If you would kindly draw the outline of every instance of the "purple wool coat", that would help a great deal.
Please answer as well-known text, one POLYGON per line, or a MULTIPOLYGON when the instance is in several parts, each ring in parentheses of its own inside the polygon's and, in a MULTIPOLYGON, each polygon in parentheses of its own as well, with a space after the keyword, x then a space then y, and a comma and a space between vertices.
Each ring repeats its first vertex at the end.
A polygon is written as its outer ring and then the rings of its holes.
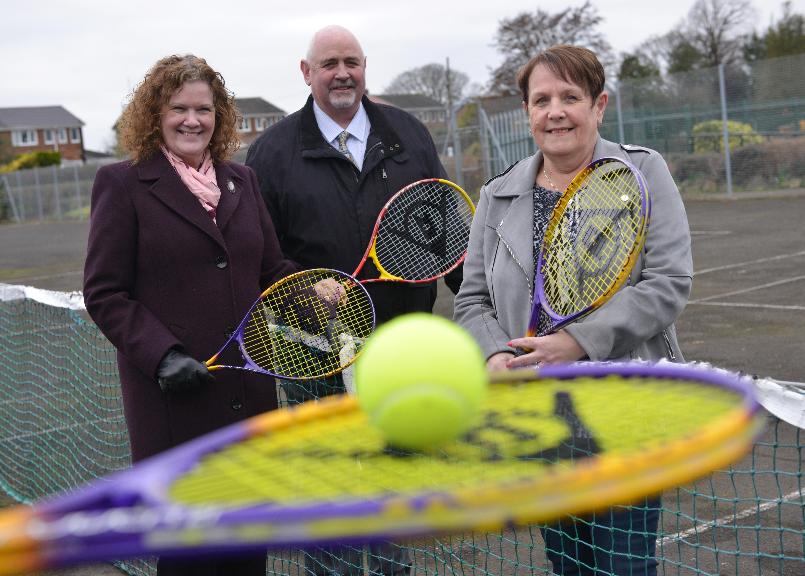
MULTIPOLYGON (((236 163, 215 163, 216 174, 221 193, 215 224, 160 152, 151 159, 135 164, 124 162, 100 168, 93 186, 91 220, 84 280, 84 298, 89 314, 117 350, 123 402, 134 462, 210 431, 277 406, 276 384, 271 377, 235 370, 215 371, 215 384, 185 393, 163 393, 156 380, 156 370, 164 354, 175 345, 202 362, 218 351, 264 288, 298 268, 282 256, 273 223, 263 203, 253 171, 236 163)), ((223 356, 220 363, 240 365, 237 349, 223 356)))

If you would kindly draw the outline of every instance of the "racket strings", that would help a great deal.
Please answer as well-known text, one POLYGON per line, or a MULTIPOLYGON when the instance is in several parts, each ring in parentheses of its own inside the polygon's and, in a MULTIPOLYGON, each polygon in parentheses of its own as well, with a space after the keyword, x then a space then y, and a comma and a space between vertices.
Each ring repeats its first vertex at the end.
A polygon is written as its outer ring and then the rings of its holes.
POLYGON ((473 207, 465 194, 447 183, 428 181, 409 188, 388 205, 379 225, 374 250, 380 265, 390 275, 407 280, 425 280, 436 277, 455 266, 465 253, 469 238, 469 230, 473 214, 473 207))
POLYGON ((390 449, 360 410, 318 419, 257 435, 238 445, 207 455, 186 475, 178 479, 169 491, 174 502, 189 504, 311 503, 432 492, 453 493, 495 483, 503 486, 529 481, 545 472, 575 465, 592 456, 622 457, 646 452, 644 466, 664 467, 661 458, 686 459, 678 447, 659 454, 650 451, 654 447, 686 441, 690 443, 706 427, 708 442, 729 434, 727 423, 745 417, 742 394, 687 381, 658 378, 578 378, 568 382, 548 380, 493 386, 477 423, 463 438, 430 453, 404 453, 390 449))
POLYGON ((291 378, 321 377, 335 373, 347 366, 355 359, 364 341, 373 329, 374 313, 371 301, 365 290, 345 275, 339 276, 333 271, 312 270, 292 276, 289 281, 278 283, 252 310, 243 331, 243 348, 249 360, 267 372, 291 378), (313 286, 328 278, 341 282, 345 289, 346 296, 336 303, 319 296, 313 286))
POLYGON ((588 308, 622 283, 635 247, 644 231, 644 219, 641 207, 641 189, 633 172, 621 165, 601 164, 586 174, 584 179, 577 185, 570 200, 563 206, 564 210, 547 232, 542 271, 543 287, 547 303, 558 316, 568 316, 588 308))

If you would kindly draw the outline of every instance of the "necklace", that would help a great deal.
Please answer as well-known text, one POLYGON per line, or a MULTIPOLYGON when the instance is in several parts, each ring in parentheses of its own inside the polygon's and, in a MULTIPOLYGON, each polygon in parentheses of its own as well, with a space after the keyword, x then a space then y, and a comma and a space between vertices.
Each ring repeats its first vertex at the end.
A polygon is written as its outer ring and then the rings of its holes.
POLYGON ((553 182, 549 174, 546 166, 543 166, 543 172, 546 179, 548 183, 551 188, 552 189, 556 191, 560 191, 559 187, 553 182))

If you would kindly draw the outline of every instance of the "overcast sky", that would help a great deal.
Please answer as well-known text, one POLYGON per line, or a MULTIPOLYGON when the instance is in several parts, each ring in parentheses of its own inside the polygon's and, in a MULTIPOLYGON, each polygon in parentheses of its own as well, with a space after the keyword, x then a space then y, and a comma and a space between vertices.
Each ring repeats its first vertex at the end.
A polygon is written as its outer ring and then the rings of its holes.
MULTIPOLYGON (((397 0, 393 2, 275 1, 268 0, 192 1, 154 0, 22 0, 3 2, 0 47, 0 107, 62 105, 84 122, 85 147, 102 151, 113 141, 111 129, 132 89, 156 60, 172 53, 195 53, 224 75, 227 86, 239 97, 262 97, 290 113, 302 106, 308 93, 298 66, 314 31, 330 23, 349 27, 361 42, 367 57, 367 86, 372 93, 380 93, 398 73, 433 62, 442 63, 449 57, 451 67, 468 74, 472 82, 485 85, 491 71, 503 58, 491 45, 500 20, 539 7, 551 14, 584 1, 546 0, 534 3, 511 0, 397 0)), ((605 20, 601 29, 617 53, 630 50, 650 36, 666 33, 686 15, 695 0, 592 0, 605 20)), ((759 32, 782 14, 782 0, 753 0, 757 11, 756 25, 759 32)), ((805 0, 792 0, 795 12, 805 12, 805 0)))

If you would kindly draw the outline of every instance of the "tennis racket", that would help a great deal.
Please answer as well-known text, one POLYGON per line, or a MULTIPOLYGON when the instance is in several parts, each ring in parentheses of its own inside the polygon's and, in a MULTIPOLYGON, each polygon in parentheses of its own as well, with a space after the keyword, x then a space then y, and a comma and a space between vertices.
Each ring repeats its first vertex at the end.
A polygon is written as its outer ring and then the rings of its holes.
POLYGON ((492 384, 476 426, 460 439, 429 452, 409 453, 390 450, 351 396, 338 396, 260 415, 182 445, 77 491, 30 508, 22 506, 0 513, 0 574, 39 570, 87 561, 138 556, 194 556, 269 548, 345 544, 491 529, 513 524, 548 521, 567 514, 580 514, 616 504, 626 504, 724 467, 744 455, 762 430, 764 419, 744 377, 681 365, 582 363, 503 373, 492 384))
POLYGON ((290 275, 276 282, 263 292, 219 351, 205 363, 210 371, 226 368, 250 370, 287 379, 308 379, 321 378, 335 374, 347 367, 357 358, 365 340, 374 329, 375 321, 374 307, 366 289, 347 274, 332 269, 312 269, 290 275), (244 361, 243 365, 230 365, 217 363, 223 352, 232 345, 237 345, 244 361), (340 287, 337 292, 326 293, 327 282, 340 287))
MULTIPOLYGON (((779 419, 801 429, 805 429, 805 383, 801 382, 779 380, 741 372, 738 376, 746 378, 752 388, 759 403, 767 412, 779 419)), ((735 376, 736 374, 703 362, 692 362, 690 366, 701 367, 722 372, 729 375, 735 376)), ((662 363, 668 362, 662 359, 662 363)))
POLYGON ((461 264, 465 257, 469 238, 470 225, 475 211, 474 204, 464 190, 452 182, 442 179, 425 179, 413 183, 401 189, 387 201, 377 218, 369 244, 360 262, 352 275, 358 278, 368 260, 372 261, 379 274, 376 278, 360 279, 362 283, 389 281, 416 283, 430 282, 447 274, 461 264))
POLYGON ((526 336, 550 334, 598 308, 614 294, 627 279, 644 244, 650 211, 650 203, 644 178, 637 168, 622 159, 606 157, 594 161, 577 174, 558 201, 546 229, 536 268, 533 304, 526 336))

